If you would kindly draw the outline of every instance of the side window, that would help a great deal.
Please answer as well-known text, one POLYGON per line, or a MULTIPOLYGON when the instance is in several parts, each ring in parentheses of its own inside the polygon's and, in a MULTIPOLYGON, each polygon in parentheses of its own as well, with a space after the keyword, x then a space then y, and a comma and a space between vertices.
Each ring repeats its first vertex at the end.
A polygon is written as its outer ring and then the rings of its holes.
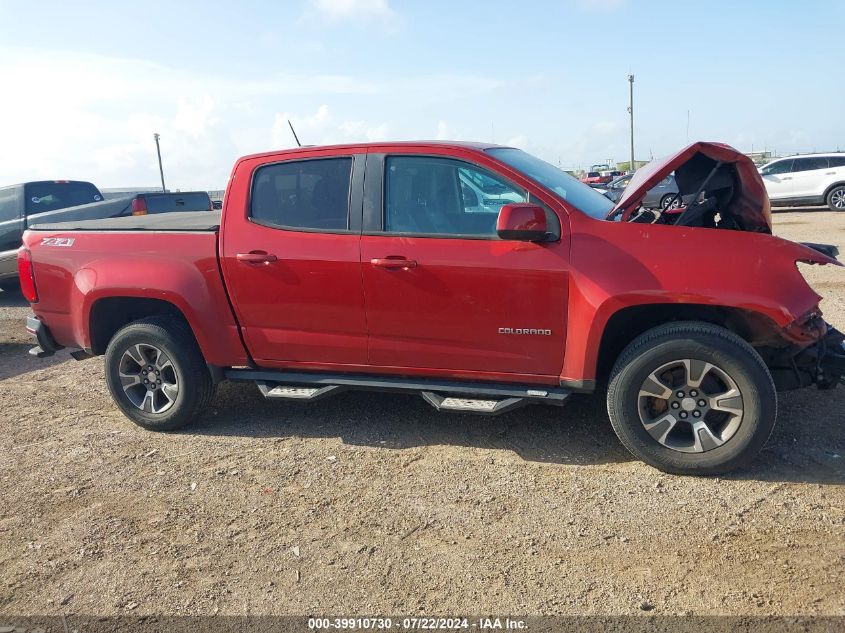
POLYGON ((789 159, 771 163, 762 169, 762 175, 766 176, 769 175, 776 175, 788 173, 792 171, 793 160, 789 159))
POLYGON ((526 192, 485 169, 460 161, 436 157, 388 156, 385 163, 384 228, 386 232, 483 237, 495 237, 498 214, 502 206, 507 203, 526 202, 528 198, 526 192))
POLYGON ((828 168, 828 162, 826 158, 822 157, 808 157, 806 158, 798 158, 794 160, 794 164, 792 170, 794 172, 801 172, 828 168))
POLYGON ((845 156, 829 156, 828 160, 830 167, 845 167, 845 156))
POLYGON ((327 230, 348 230, 350 180, 352 159, 347 157, 282 162, 258 168, 254 177, 250 202, 250 217, 257 222, 283 228, 327 230))
POLYGON ((0 189, 0 222, 3 222, 18 219, 20 216, 19 199, 16 186, 0 189))

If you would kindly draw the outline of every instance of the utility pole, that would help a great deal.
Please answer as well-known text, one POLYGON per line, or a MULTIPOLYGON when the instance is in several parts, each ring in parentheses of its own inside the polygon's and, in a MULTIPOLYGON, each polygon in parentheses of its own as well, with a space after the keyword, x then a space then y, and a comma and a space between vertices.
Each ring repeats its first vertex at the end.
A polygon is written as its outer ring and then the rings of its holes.
POLYGON ((154 138, 156 145, 159 166, 161 181, 162 192, 166 192, 161 156, 159 141, 160 137, 160 133, 154 133, 154 138))
POLYGON ((629 104, 628 111, 630 115, 630 171, 633 173, 636 169, 635 165, 634 144, 634 121, 633 98, 633 93, 634 75, 632 74, 628 76, 629 88, 629 104))

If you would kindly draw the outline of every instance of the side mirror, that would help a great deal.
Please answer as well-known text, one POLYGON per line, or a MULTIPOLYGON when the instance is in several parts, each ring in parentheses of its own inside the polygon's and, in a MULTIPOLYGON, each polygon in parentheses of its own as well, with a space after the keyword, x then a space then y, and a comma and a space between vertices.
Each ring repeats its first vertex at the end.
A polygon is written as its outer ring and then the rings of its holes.
POLYGON ((513 240, 538 242, 547 240, 548 228, 545 210, 538 205, 525 203, 510 203, 502 206, 497 221, 497 235, 504 240, 513 240))

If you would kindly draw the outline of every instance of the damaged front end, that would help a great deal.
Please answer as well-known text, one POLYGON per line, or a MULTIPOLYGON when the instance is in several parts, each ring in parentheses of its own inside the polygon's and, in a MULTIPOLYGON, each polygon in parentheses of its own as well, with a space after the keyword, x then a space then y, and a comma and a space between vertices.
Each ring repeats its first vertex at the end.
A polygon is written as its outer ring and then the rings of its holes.
MULTIPOLYGON (((667 157, 653 161, 636 172, 607 220, 639 224, 669 225, 677 227, 713 229, 772 235, 772 220, 770 204, 762 178, 750 158, 728 145, 708 142, 696 142, 667 157), (643 208, 642 203, 649 190, 673 173, 679 192, 661 209, 643 208)), ((762 356, 772 375, 778 390, 783 391, 815 385, 822 389, 830 389, 845 381, 845 335, 825 322, 816 302, 815 307, 786 326, 761 323, 748 338, 762 356)), ((801 273, 807 292, 813 290, 809 280, 798 265, 841 265, 835 245, 808 243, 801 244, 773 238, 773 243, 755 242, 757 260, 751 268, 759 271, 763 266, 784 288, 802 282, 794 274, 794 265, 801 273)), ((796 288, 796 293, 780 293, 781 305, 790 304, 789 314, 802 314, 793 308, 805 309, 822 298, 815 290, 810 295, 796 288), (802 296, 802 300, 790 301, 789 294, 802 296)))
POLYGON ((840 383, 845 384, 845 334, 824 321, 820 313, 814 313, 787 328, 784 333, 792 339, 793 344, 779 348, 764 348, 759 350, 770 371, 778 391, 787 391, 816 385, 820 389, 831 389, 840 383), (808 338, 815 341, 809 345, 805 342, 808 338))
POLYGON ((709 142, 696 142, 670 156, 653 161, 636 172, 619 200, 606 219, 627 222, 721 229, 772 234, 772 223, 770 205, 762 178, 750 158, 728 145, 709 142), (674 172, 678 193, 662 210, 645 209, 641 204, 647 193, 661 181, 674 172))

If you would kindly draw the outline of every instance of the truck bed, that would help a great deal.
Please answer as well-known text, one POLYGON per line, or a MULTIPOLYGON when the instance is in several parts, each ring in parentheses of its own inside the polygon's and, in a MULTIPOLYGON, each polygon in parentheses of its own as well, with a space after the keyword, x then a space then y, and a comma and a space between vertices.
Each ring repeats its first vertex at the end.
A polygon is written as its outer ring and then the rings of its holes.
POLYGON ((70 348, 104 351, 91 334, 97 327, 122 310, 132 312, 135 318, 144 315, 143 303, 150 301, 168 303, 182 314, 193 330, 207 362, 217 366, 240 366, 248 362, 224 286, 217 254, 220 214, 207 211, 159 214, 39 225, 38 230, 28 229, 23 236, 24 245, 30 252, 36 274, 37 302, 34 309, 48 326, 57 344, 70 348))
POLYGON ((216 232, 220 227, 221 211, 195 211, 193 212, 177 212, 135 216, 116 217, 90 220, 81 220, 51 223, 39 223, 28 228, 34 231, 171 231, 216 232))

